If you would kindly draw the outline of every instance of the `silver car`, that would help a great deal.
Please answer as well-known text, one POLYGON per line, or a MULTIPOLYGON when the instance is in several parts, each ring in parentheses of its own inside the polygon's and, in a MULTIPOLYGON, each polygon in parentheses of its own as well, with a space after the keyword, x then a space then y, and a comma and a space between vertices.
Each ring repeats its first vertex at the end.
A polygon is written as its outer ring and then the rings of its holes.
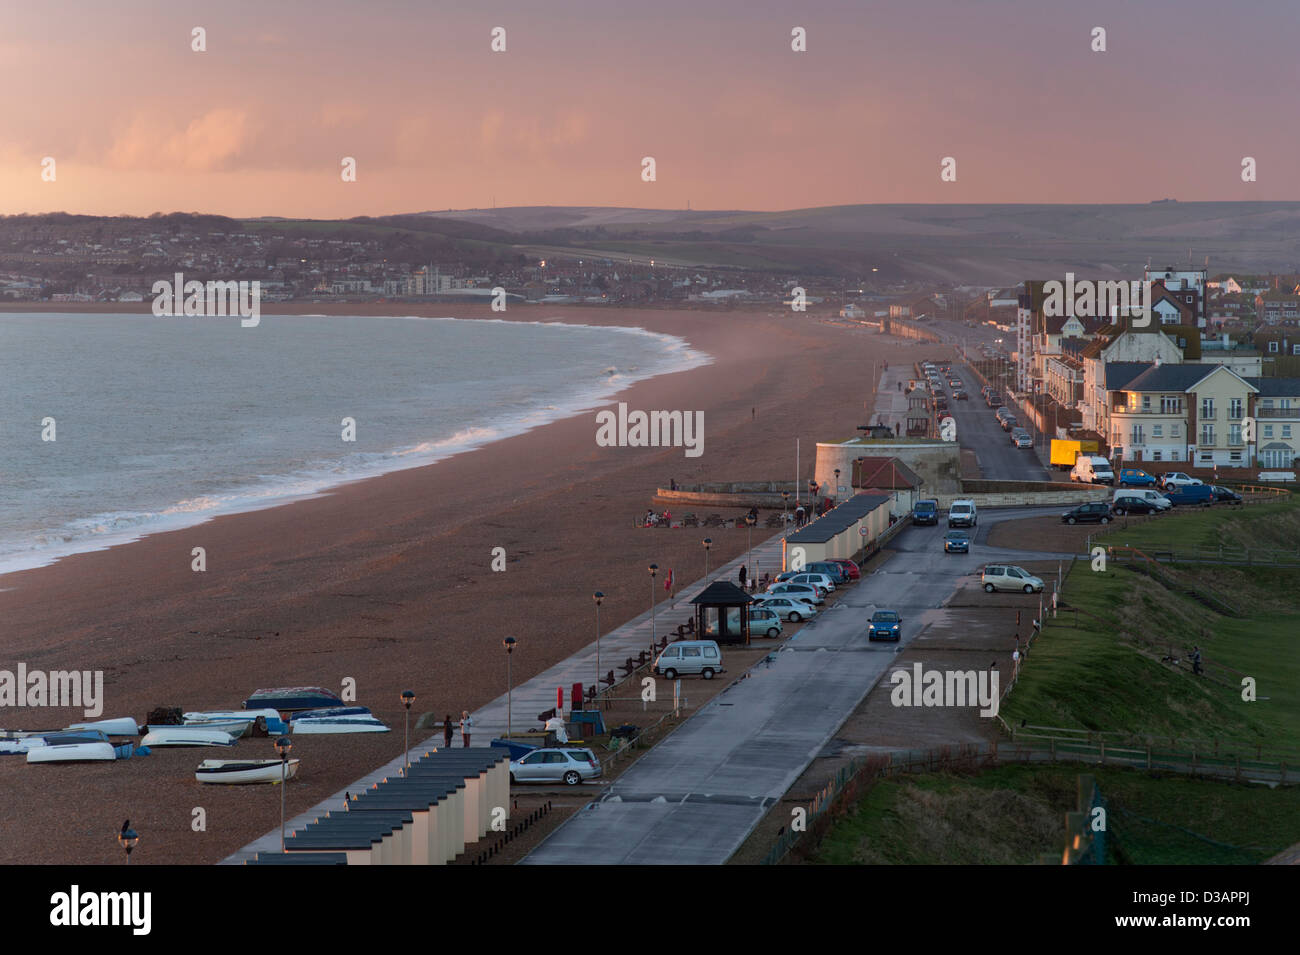
POLYGON ((756 599, 762 607, 773 610, 790 622, 798 622, 815 616, 817 612, 816 608, 811 604, 799 599, 787 596, 759 595, 756 599))
POLYGON ((510 763, 510 782, 562 782, 568 785, 577 785, 583 781, 599 777, 603 773, 599 761, 592 750, 584 748, 558 747, 537 749, 510 763))
POLYGON ((769 587, 767 592, 774 596, 783 596, 796 597, 817 605, 824 603, 824 597, 820 589, 816 585, 810 584, 788 582, 775 584, 769 587))

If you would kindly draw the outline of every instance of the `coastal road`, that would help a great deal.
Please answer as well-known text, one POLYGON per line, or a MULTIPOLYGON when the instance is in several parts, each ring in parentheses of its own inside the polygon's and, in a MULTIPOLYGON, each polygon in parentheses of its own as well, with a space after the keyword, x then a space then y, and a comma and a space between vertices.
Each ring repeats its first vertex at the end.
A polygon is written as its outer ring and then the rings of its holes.
POLYGON ((897 653, 927 627, 927 615, 941 607, 965 577, 990 560, 1025 561, 1067 556, 984 546, 990 525, 1006 520, 1057 512, 1058 508, 1025 508, 983 513, 970 555, 943 555, 936 528, 906 528, 889 546, 893 557, 854 586, 824 615, 805 627, 766 663, 761 663, 710 702, 626 771, 605 794, 563 824, 523 861, 523 865, 722 864, 732 855, 770 806, 785 793, 891 665, 897 653), (868 643, 865 632, 870 613, 881 607, 898 611, 905 622, 900 644, 868 643))
MULTIPOLYGON (((969 397, 966 401, 951 400, 951 389, 944 383, 944 392, 949 395, 948 405, 957 425, 957 439, 961 446, 975 451, 984 479, 995 480, 1051 481, 1056 479, 1044 468, 1034 448, 1017 448, 1011 444, 1009 432, 1003 431, 996 417, 996 410, 988 407, 980 393, 980 382, 968 365, 955 362, 952 367, 956 370, 969 397)), ((1019 420, 1018 424, 1023 427, 1034 437, 1036 445, 1042 445, 1043 439, 1029 420, 1019 420)))

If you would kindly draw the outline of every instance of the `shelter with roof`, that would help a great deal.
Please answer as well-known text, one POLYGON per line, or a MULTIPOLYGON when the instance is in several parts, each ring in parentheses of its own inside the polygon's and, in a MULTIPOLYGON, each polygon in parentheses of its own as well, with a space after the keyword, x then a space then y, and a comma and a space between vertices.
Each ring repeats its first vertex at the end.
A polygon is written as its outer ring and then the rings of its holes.
POLYGON ((715 580, 690 601, 696 607, 695 639, 710 639, 720 643, 740 643, 748 645, 750 641, 749 612, 750 605, 754 602, 751 596, 730 581, 715 580))
POLYGON ((785 538, 783 545, 783 569, 789 570, 797 552, 804 564, 835 558, 852 558, 865 547, 869 549, 890 525, 890 506, 893 494, 857 493, 803 528, 785 538))

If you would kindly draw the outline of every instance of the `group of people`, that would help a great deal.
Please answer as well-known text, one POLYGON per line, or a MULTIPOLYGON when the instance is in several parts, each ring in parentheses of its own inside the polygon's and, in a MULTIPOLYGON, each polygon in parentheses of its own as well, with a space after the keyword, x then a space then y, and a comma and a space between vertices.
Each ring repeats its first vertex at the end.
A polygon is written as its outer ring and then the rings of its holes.
POLYGON ((648 509, 644 519, 644 527, 665 526, 671 526, 671 515, 667 509, 661 514, 656 514, 652 509, 648 509))
MULTIPOLYGON (((468 710, 463 710, 459 723, 463 747, 469 747, 471 734, 473 730, 473 721, 469 714, 468 710)), ((444 736, 445 748, 451 748, 453 735, 456 724, 450 714, 446 714, 444 721, 444 736)))

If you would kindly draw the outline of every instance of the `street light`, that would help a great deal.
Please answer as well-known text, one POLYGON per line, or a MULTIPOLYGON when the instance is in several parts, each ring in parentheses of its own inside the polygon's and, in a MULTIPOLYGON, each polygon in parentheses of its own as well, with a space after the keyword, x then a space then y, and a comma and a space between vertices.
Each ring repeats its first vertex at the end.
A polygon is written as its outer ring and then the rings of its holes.
POLYGON ((746 565, 748 578, 752 581, 753 577, 752 558, 752 529, 756 522, 756 518, 752 513, 745 516, 745 520, 747 527, 748 540, 746 565))
POLYGON ((601 671, 600 642, 601 633, 599 621, 599 615, 600 607, 605 595, 600 591, 596 591, 593 595, 595 605, 596 625, 596 642, 597 648, 596 671, 596 678, 594 692, 598 695, 600 688, 601 671))
POLYGON ((507 730, 506 739, 511 738, 512 716, 512 673, 511 662, 513 653, 518 641, 512 636, 508 636, 502 641, 507 653, 507 730))
POLYGON ((836 487, 835 496, 838 500, 839 488, 839 482, 841 470, 837 467, 834 471, 836 482, 836 487))
POLYGON ((410 766, 409 755, 409 715, 411 707, 415 700, 415 695, 413 691, 409 690, 404 690, 400 695, 400 699, 405 709, 405 748, 404 752, 405 770, 409 771, 410 766))
POLYGON ((281 851, 285 851, 285 789, 287 764, 292 745, 291 737, 281 736, 275 742, 275 748, 281 759, 281 851))
POLYGON ((712 539, 707 537, 702 541, 705 551, 705 576, 706 582, 709 575, 709 561, 710 551, 712 543, 712 539))
POLYGON ((650 647, 652 655, 654 651, 656 635, 655 628, 655 579, 657 575, 658 565, 652 562, 648 567, 651 579, 650 594, 650 605, 652 620, 652 635, 650 647))
POLYGON ((131 853, 139 841, 139 835, 129 826, 129 819, 125 821, 121 830, 117 836, 117 840, 125 851, 126 857, 126 864, 129 865, 131 853))
POLYGON ((782 491, 783 507, 783 535, 787 525, 787 516, 786 509, 787 511, 789 493, 788 491, 782 491))

